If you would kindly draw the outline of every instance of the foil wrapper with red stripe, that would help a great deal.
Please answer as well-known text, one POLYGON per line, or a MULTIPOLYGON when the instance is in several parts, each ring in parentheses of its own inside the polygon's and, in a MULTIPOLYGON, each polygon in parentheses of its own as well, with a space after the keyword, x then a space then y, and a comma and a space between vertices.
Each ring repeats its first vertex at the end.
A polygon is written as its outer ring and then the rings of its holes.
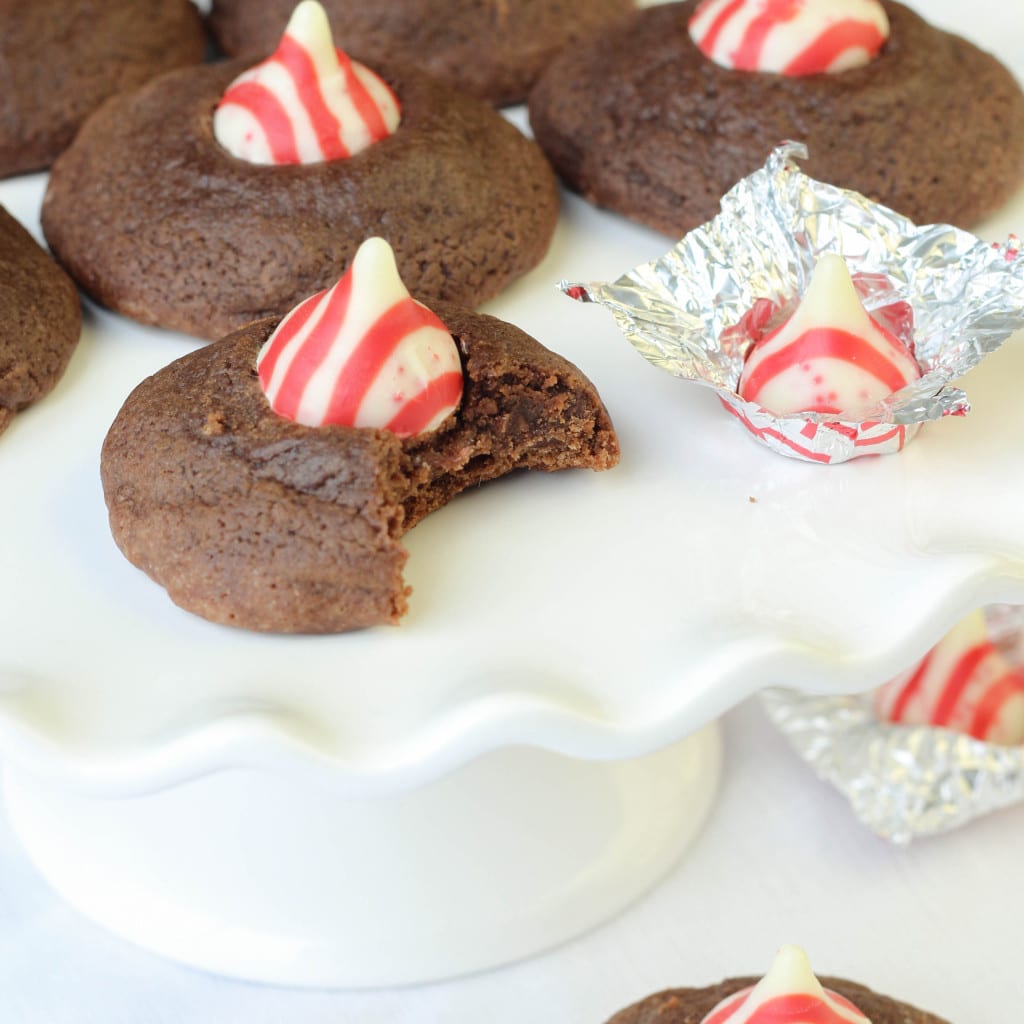
MULTIPOLYGON (((1024 746, 1006 746, 984 742, 958 731, 926 725, 910 726, 881 721, 875 713, 870 696, 818 696, 774 688, 760 695, 767 715, 818 777, 836 787, 848 800, 857 818, 879 836, 900 844, 950 831, 982 815, 1024 801, 1024 746)), ((1019 668, 1024 662, 1024 608, 1017 606, 991 606, 985 610, 990 634, 1011 663, 1019 668)))
POLYGON ((801 172, 796 160, 808 156, 804 145, 791 141, 778 146, 761 169, 738 183, 722 198, 720 215, 688 234, 661 258, 635 268, 611 283, 559 283, 569 297, 607 307, 630 343, 651 363, 683 379, 715 389, 723 405, 751 435, 780 455, 831 465, 864 455, 899 452, 926 422, 969 412, 967 396, 952 383, 998 348, 1014 331, 1024 327, 1024 260, 1018 259, 1019 239, 1012 237, 1004 244, 991 244, 950 225, 918 226, 904 216, 857 193, 812 179, 801 172), (741 327, 760 302, 782 307, 804 293, 818 259, 829 252, 841 255, 864 287, 861 298, 869 313, 908 304, 913 316, 914 354, 923 376, 853 415, 813 412, 780 415, 740 397, 736 389, 753 340, 741 327))

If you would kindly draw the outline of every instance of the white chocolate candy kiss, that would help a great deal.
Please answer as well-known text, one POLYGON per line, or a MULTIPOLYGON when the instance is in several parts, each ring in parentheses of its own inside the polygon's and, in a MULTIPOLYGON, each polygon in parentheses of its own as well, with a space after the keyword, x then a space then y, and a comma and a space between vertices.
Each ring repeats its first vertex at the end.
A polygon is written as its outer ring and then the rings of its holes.
POLYGON ((863 307, 843 258, 826 254, 817 263, 807 290, 794 314, 784 324, 755 344, 744 365, 738 387, 739 396, 779 415, 801 412, 847 414, 869 407, 922 375, 907 346, 870 317, 863 307))
POLYGON ((273 410, 283 417, 308 426, 333 424, 389 430, 402 437, 427 432, 439 426, 459 406, 463 385, 461 362, 455 342, 438 317, 410 296, 399 275, 391 246, 380 238, 370 238, 362 244, 345 276, 332 288, 306 299, 284 318, 258 354, 257 367, 260 383, 273 410))
POLYGON ((879 0, 705 0, 696 10, 689 23, 690 36, 704 55, 719 65, 732 70, 767 72, 795 76, 838 72, 865 65, 876 56, 888 38, 890 29, 887 15, 879 0))
POLYGON ((729 996, 707 1014, 700 1024, 870 1024, 869 1019, 844 997, 822 987, 812 971, 806 954, 797 946, 784 946, 777 954, 770 970, 757 985, 729 996))
POLYGON ((388 86, 374 73, 335 48, 326 13, 318 0, 302 0, 294 11, 278 47, 271 57, 240 75, 226 90, 214 114, 213 129, 218 143, 237 158, 256 164, 306 164, 349 157, 394 133, 401 117, 398 102, 388 86))
POLYGON ((1018 745, 1024 743, 1024 673, 1016 671, 990 639, 983 611, 979 609, 958 623, 915 667, 895 678, 875 692, 875 712, 884 720, 913 725, 934 725, 953 729, 992 743, 1018 745))

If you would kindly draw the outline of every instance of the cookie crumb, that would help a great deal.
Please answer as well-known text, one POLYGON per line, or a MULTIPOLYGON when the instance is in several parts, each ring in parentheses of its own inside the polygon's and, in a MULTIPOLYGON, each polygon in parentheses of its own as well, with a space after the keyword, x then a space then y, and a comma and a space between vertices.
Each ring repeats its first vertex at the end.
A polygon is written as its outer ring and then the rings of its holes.
POLYGON ((225 429, 224 421, 222 413, 216 411, 208 414, 205 422, 202 428, 202 433, 206 436, 217 436, 223 434, 225 429))

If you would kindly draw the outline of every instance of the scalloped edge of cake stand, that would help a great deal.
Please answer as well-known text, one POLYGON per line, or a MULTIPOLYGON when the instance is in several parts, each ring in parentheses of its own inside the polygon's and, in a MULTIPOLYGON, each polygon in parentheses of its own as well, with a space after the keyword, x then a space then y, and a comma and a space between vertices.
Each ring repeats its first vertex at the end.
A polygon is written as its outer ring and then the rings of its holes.
MULTIPOLYGON (((714 655, 701 661, 691 676, 666 690, 666 699, 644 705, 626 719, 612 710, 577 705, 565 698, 563 687, 517 689, 514 680, 425 720, 417 729, 367 750, 346 750, 300 706, 264 706, 240 699, 237 706, 208 708, 205 716, 114 747, 61 728, 65 716, 43 713, 36 697, 32 678, 0 669, 0 748, 6 765, 79 794, 111 798, 144 796, 233 768, 275 772, 287 779, 329 787, 340 798, 384 797, 426 785, 483 756, 524 744, 571 758, 596 761, 637 759, 676 742, 763 689, 780 685, 810 693, 860 693, 876 686, 914 662, 971 609, 992 603, 1024 604, 1024 566, 1006 558, 968 557, 947 590, 933 592, 931 604, 910 609, 897 634, 879 638, 870 652, 834 648, 809 636, 780 634, 741 623, 714 655)), ((465 671, 500 676, 500 667, 481 662, 465 671)), ((534 670, 545 680, 543 666, 518 666, 516 675, 534 670)), ((586 679, 567 681, 585 692, 586 679)))

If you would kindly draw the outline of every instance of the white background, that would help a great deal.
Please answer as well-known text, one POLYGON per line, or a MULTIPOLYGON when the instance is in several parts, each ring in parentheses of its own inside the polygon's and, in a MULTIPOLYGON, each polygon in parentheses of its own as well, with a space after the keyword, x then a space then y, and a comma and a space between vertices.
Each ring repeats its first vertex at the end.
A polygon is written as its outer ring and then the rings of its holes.
MULTIPOLYGON (((720 798, 705 832, 672 874, 649 896, 606 926, 540 958, 478 976, 415 989, 349 994, 286 991, 225 981, 165 963, 106 935, 57 901, 34 873, 0 815, 0 1024, 131 1024, 319 1022, 456 1022, 598 1024, 627 1003, 663 986, 710 983, 728 974, 761 971, 782 942, 804 944, 819 972, 845 975, 931 1010, 958 1024, 990 1024, 1022 1018, 1024 979, 1017 950, 1024 927, 1023 866, 1024 810, 1002 812, 957 833, 899 851, 864 831, 837 794, 815 781, 770 727, 756 703, 748 702, 724 718, 726 763, 720 798)), ((1024 79, 1024 8, 1004 0, 919 0, 915 5, 935 22, 958 30, 994 51, 1024 79)))

